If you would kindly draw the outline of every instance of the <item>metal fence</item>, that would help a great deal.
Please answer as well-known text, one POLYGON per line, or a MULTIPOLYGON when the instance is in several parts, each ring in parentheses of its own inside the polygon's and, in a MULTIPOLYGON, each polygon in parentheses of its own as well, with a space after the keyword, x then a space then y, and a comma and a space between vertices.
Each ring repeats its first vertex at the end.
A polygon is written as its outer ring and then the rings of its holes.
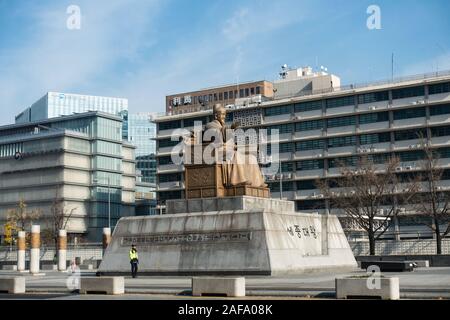
MULTIPOLYGON (((384 240, 376 241, 375 246, 375 251, 376 255, 432 255, 436 254, 436 239, 414 239, 412 240, 384 240)), ((369 255, 369 241, 350 241, 349 243, 355 256, 369 255)), ((444 239, 442 242, 442 254, 450 254, 450 239, 444 239)))
MULTIPOLYGON (((83 260, 101 260, 103 254, 102 244, 67 245, 67 260, 72 260, 79 256, 83 260)), ((0 249, 0 262, 6 262, 17 261, 17 248, 14 246, 2 246, 0 249)), ((40 258, 42 262, 51 262, 54 260, 56 252, 54 246, 49 247, 43 246, 40 250, 40 258)), ((26 250, 26 260, 29 260, 29 250, 26 250)))
MULTIPOLYGON (((432 255, 436 254, 436 240, 432 239, 412 239, 410 240, 381 240, 377 241, 375 251, 377 255, 432 255)), ((103 253, 102 244, 88 244, 86 245, 69 245, 67 249, 67 260, 72 260, 79 256, 83 260, 101 260, 103 253)), ((362 256, 369 255, 369 241, 349 241, 349 244, 355 256, 362 256)), ((0 262, 12 262, 17 261, 17 251, 16 247, 0 247, 0 262)), ((56 253, 54 247, 41 247, 40 256, 42 262, 49 262, 53 261, 56 253)), ((450 254, 450 239, 444 239, 442 242, 442 254, 450 254)), ((29 250, 26 250, 26 260, 29 260, 29 250)))

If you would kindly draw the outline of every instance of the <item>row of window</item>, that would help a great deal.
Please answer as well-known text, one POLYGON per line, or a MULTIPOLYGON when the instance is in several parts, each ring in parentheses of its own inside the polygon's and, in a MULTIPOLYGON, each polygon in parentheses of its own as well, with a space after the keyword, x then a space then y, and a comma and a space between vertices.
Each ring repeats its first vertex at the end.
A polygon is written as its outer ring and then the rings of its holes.
MULTIPOLYGON (((317 180, 313 179, 308 180, 296 181, 286 181, 282 182, 282 187, 283 191, 308 190, 320 189, 317 185, 317 180)), ((410 181, 416 177, 417 177, 417 173, 397 173, 396 175, 400 183, 401 182, 406 182, 410 181)), ((280 192, 280 181, 274 182, 268 184, 272 192, 280 192)), ((330 188, 334 188, 339 187, 340 183, 334 179, 332 180, 328 180, 330 188)), ((442 175, 441 180, 446 180, 450 179, 450 170, 444 170, 442 175)))
MULTIPOLYGON (((355 125, 358 119, 358 124, 366 124, 380 122, 389 120, 389 111, 370 113, 358 115, 332 118, 324 120, 325 119, 307 121, 273 126, 268 127, 268 130, 279 129, 281 134, 295 131, 304 131, 322 129, 327 125, 327 127, 334 127, 355 125)), ((418 107, 416 108, 397 110, 393 111, 393 119, 398 120, 422 117, 426 116, 426 107, 418 107)), ((264 109, 265 116, 269 116, 285 114, 291 114, 292 110, 292 105, 283 105, 264 109)), ((438 105, 430 106, 430 116, 446 114, 450 114, 450 104, 440 104, 438 105)), ((164 130, 182 128, 181 120, 172 121, 159 123, 159 130, 164 130)), ((198 117, 196 118, 188 118, 184 120, 184 127, 193 127, 196 121, 200 121, 204 124, 211 120, 209 117, 198 117)), ((313 106, 314 102, 306 102, 299 104, 294 104, 295 112, 300 112, 296 108, 301 105, 313 106)), ((232 113, 227 113, 227 122, 232 120, 232 113)))
MULTIPOLYGON (((183 103, 186 104, 200 104, 204 103, 222 101, 226 100, 235 99, 257 95, 261 94, 261 86, 255 86, 257 87, 243 88, 236 90, 232 90, 221 92, 214 93, 203 95, 193 96, 192 98, 189 96, 185 96, 183 103)), ((182 104, 180 97, 176 97, 170 101, 169 100, 169 105, 174 106, 182 104)))
MULTIPOLYGON (((384 112, 370 113, 357 116, 349 116, 315 120, 301 122, 276 125, 268 127, 269 131, 276 129, 278 129, 280 134, 283 133, 287 133, 295 131, 304 131, 324 129, 326 124, 329 128, 355 125, 357 121, 357 117, 359 117, 358 124, 366 124, 380 122, 389 120, 389 111, 384 112)), ((410 109, 397 110, 393 112, 393 120, 400 120, 427 116, 425 107, 419 107, 410 109)), ((430 116, 445 114, 450 114, 450 104, 445 104, 441 105, 437 105, 430 108, 430 116)))
MULTIPOLYGON (((336 137, 325 139, 320 139, 295 142, 281 143, 279 148, 280 152, 306 151, 320 149, 329 148, 349 146, 355 146, 358 141, 360 145, 369 145, 378 143, 389 142, 391 141, 391 132, 382 132, 384 133, 364 134, 357 136, 350 136, 336 137)), ((427 138, 427 132, 426 128, 420 128, 418 129, 413 129, 401 130, 393 132, 394 138, 394 142, 399 141, 427 138)), ((442 126, 440 127, 430 127, 431 137, 450 136, 450 126, 442 126)))
MULTIPOLYGON (((280 106, 264 109, 264 116, 272 116, 284 114, 289 114, 293 112, 302 112, 316 110, 320 110, 323 108, 332 108, 353 105, 355 104, 355 96, 343 96, 345 97, 334 98, 323 100, 316 100, 299 103, 291 105, 280 106)), ((424 86, 416 86, 412 87, 391 90, 393 99, 400 99, 424 95, 424 86)), ((387 101, 389 97, 388 91, 380 91, 378 92, 373 92, 357 95, 358 104, 372 103, 382 101, 387 101)), ((450 92, 450 82, 432 85, 429 86, 429 93, 433 94, 446 92, 450 92)))
MULTIPOLYGON (((281 165, 281 169, 283 173, 292 172, 295 170, 299 171, 314 170, 319 170, 325 167, 325 159, 312 159, 310 160, 304 160, 292 162, 283 162, 281 165)), ((349 157, 329 158, 328 161, 328 168, 334 168, 342 165, 349 166, 354 166, 358 163, 359 156, 347 156, 349 157)), ((423 159, 425 155, 423 150, 410 151, 396 152, 395 154, 402 162, 415 161, 423 159)), ((368 161, 378 164, 386 163, 391 155, 390 153, 382 153, 376 154, 367 155, 368 161)), ((436 151, 439 158, 450 158, 450 148, 441 148, 436 151)))

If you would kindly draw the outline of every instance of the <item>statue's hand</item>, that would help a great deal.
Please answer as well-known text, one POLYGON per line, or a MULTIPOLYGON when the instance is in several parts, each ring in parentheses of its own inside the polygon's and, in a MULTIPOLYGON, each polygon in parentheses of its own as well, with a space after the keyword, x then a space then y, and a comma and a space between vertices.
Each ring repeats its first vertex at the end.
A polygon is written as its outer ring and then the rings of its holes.
POLYGON ((235 129, 239 127, 239 122, 233 122, 231 125, 231 129, 235 129))

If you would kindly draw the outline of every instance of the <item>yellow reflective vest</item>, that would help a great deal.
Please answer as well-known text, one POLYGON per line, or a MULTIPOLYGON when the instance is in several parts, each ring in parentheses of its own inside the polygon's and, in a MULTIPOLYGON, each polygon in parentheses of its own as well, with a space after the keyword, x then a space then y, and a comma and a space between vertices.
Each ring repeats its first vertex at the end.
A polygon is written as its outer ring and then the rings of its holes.
POLYGON ((130 260, 131 261, 135 259, 138 259, 138 255, 137 251, 131 249, 129 252, 129 256, 130 260))

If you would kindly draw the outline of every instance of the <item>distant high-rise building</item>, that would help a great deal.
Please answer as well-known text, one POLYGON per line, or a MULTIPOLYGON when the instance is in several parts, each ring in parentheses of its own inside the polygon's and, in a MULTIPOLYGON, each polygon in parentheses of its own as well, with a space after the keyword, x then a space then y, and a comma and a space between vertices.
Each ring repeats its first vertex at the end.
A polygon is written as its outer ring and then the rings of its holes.
POLYGON ((139 171, 141 175, 140 180, 142 182, 151 183, 155 183, 156 175, 156 160, 155 156, 156 150, 156 144, 155 140, 156 134, 156 124, 151 121, 156 114, 150 113, 137 113, 133 114, 129 113, 127 117, 127 123, 128 141, 136 147, 136 160, 137 162, 136 167, 139 171))
MULTIPOLYGON (((108 97, 76 94, 56 92, 47 92, 44 96, 30 106, 15 117, 15 123, 24 123, 43 120, 57 117, 64 116, 91 111, 99 111, 120 116, 124 119, 126 117, 128 109, 128 100, 123 98, 108 97)), ((126 120, 124 120, 123 129, 123 135, 127 141, 127 133, 126 120)))

